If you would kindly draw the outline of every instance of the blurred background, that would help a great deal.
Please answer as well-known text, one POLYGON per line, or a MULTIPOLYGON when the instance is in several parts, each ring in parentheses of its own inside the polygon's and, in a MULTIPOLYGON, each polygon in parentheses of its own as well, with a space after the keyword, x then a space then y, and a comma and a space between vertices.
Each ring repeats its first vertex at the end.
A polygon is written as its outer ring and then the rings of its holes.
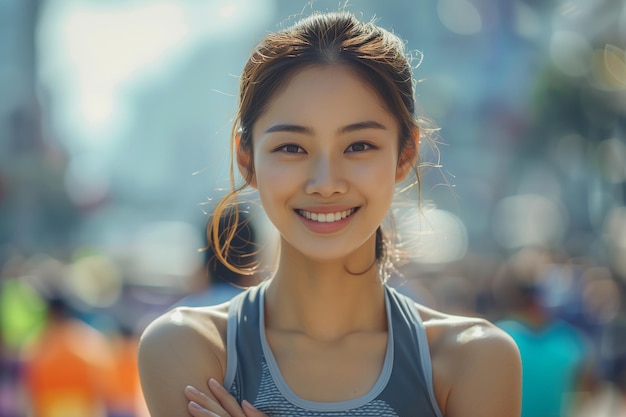
MULTIPOLYGON (((213 202, 227 187, 230 122, 236 110, 237 78, 254 44, 265 33, 287 26, 314 10, 338 10, 343 1, 263 0, 0 0, 0 416, 145 416, 136 377, 134 357, 138 335, 152 319, 175 304, 218 302, 206 294, 216 294, 204 267, 204 224, 213 202)), ((401 35, 415 58, 419 113, 439 125, 440 155, 424 150, 425 160, 442 166, 425 172, 422 198, 433 206, 423 214, 428 220, 403 224, 403 230, 419 231, 421 250, 391 283, 427 305, 447 311, 484 317, 497 323, 517 340, 525 364, 524 416, 626 416, 626 4, 621 0, 351 0, 345 8, 401 35)), ((273 233, 261 217, 254 217, 260 238, 273 233)), ((400 210, 399 218, 414 218, 400 210)))

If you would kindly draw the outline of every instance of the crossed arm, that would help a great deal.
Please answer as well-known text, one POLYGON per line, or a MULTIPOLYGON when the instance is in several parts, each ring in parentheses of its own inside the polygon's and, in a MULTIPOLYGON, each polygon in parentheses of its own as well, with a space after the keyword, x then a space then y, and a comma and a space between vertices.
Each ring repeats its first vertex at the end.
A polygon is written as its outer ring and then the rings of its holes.
POLYGON ((210 379, 207 385, 208 389, 208 393, 204 393, 192 386, 185 387, 185 397, 189 400, 188 407, 189 414, 194 417, 218 416, 223 417, 267 417, 266 415, 255 408, 252 404, 245 400, 240 405, 234 397, 228 393, 226 389, 215 379, 210 379))

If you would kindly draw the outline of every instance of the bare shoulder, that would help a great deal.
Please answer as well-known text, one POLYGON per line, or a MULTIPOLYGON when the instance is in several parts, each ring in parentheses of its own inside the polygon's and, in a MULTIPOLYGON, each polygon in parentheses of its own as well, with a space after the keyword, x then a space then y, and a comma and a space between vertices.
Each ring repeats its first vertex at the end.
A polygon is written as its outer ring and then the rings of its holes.
POLYGON ((481 318, 450 315, 420 306, 417 306, 427 332, 433 367, 433 375, 436 397, 446 417, 462 416, 466 417, 477 416, 488 417, 492 416, 507 417, 519 416, 521 404, 521 361, 517 345, 508 334, 490 322, 481 318))
POLYGON ((145 398, 152 417, 187 415, 186 402, 184 395, 184 387, 189 384, 200 388, 205 387, 209 378, 223 379, 226 363, 226 333, 228 309, 228 303, 217 306, 196 308, 179 307, 165 313, 150 323, 143 332, 140 340, 138 356, 140 378, 145 398))
MULTIPOLYGON (((166 312, 151 322, 141 335, 140 344, 140 349, 155 349, 170 345, 175 345, 178 337, 192 338, 192 340, 202 340, 208 343, 221 344, 225 335, 229 302, 215 306, 207 307, 178 307, 166 312)), ((182 349, 188 344, 180 343, 182 349)))
POLYGON ((518 355, 517 346, 511 337, 504 331, 485 319, 478 317, 451 315, 422 306, 418 304, 417 307, 428 334, 429 341, 435 348, 440 347, 448 349, 460 350, 467 354, 467 350, 478 349, 480 353, 485 349, 496 349, 518 355))

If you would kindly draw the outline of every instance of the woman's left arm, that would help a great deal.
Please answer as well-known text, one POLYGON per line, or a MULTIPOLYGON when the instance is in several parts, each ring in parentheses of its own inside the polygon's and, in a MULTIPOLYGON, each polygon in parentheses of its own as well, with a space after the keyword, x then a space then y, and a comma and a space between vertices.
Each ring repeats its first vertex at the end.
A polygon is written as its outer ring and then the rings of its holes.
POLYGON ((445 408, 445 417, 519 417, 521 412, 521 361, 519 351, 513 339, 503 331, 490 323, 481 321, 459 332, 454 341, 456 345, 451 349, 452 359, 456 366, 445 408))

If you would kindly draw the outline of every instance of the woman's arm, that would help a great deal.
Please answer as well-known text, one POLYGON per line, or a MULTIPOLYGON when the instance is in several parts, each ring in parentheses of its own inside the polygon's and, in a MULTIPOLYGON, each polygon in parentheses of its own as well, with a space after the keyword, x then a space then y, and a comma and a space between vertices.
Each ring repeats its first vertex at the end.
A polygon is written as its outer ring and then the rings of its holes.
POLYGON ((211 377, 222 382, 225 370, 225 341, 226 315, 224 309, 218 310, 179 308, 167 313, 153 321, 142 334, 138 354, 140 378, 143 392, 151 417, 167 417, 190 416, 188 409, 189 400, 185 396, 185 386, 192 385, 203 388, 206 395, 212 395, 205 384, 211 377))
POLYGON ((211 394, 207 395, 195 388, 189 385, 185 390, 185 394, 189 402, 188 407, 190 414, 194 417, 214 416, 227 417, 266 417, 268 416, 258 410, 250 403, 244 400, 241 406, 234 397, 215 379, 211 379, 207 384, 211 394))
POLYGON ((481 320, 457 333, 447 356, 451 364, 449 391, 444 412, 446 417, 519 417, 521 410, 521 362, 519 352, 515 343, 507 334, 490 323, 481 320))

